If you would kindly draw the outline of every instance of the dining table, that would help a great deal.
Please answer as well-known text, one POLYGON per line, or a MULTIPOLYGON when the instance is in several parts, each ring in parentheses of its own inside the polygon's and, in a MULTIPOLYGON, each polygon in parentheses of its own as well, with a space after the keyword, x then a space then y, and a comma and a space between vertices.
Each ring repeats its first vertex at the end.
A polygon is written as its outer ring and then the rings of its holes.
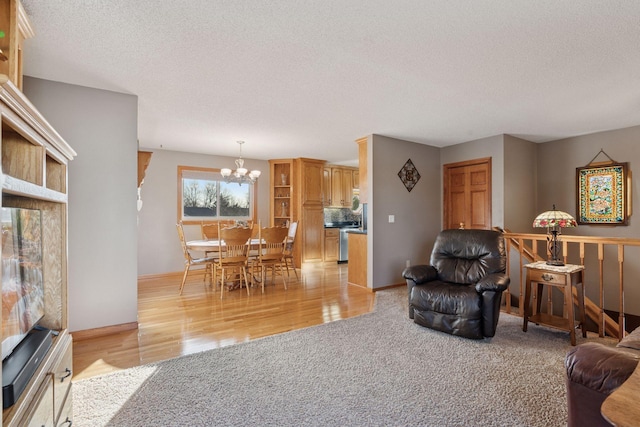
MULTIPOLYGON (((220 245, 224 246, 224 241, 220 242, 220 241, 216 239, 210 240, 194 240, 186 242, 187 248, 190 250, 208 252, 220 252, 220 245)), ((250 241, 250 250, 255 250, 259 249, 260 239, 256 238, 252 238, 250 241)))
MULTIPOLYGON (((224 241, 220 241, 217 239, 208 240, 204 239, 202 240, 197 240, 187 241, 186 245, 189 250, 206 252, 204 254, 219 252, 220 250, 220 245, 224 250, 224 241)), ((249 258, 253 258, 257 257, 260 246, 260 239, 256 238, 251 238, 249 244, 249 258)), ((239 282, 234 282, 234 285, 228 287, 228 290, 238 289, 240 287, 239 282)), ((253 274, 251 274, 251 283, 260 282, 260 279, 253 274)))

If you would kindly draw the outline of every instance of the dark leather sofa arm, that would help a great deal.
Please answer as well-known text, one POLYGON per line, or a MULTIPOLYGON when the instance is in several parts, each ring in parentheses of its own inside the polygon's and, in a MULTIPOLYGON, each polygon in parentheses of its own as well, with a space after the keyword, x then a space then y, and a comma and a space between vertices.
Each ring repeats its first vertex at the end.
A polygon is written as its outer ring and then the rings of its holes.
POLYGON ((611 393, 629 378, 638 364, 640 352, 627 350, 616 347, 609 347, 599 343, 585 343, 571 349, 565 359, 565 365, 568 380, 582 385, 592 390, 607 395, 611 393))
POLYGON ((476 283, 475 287, 477 292, 481 293, 485 291, 490 291, 501 292, 505 290, 510 283, 510 278, 506 274, 502 273, 494 273, 486 276, 481 279, 476 283))
POLYGON ((437 279, 437 271, 433 266, 429 265, 416 265, 405 268, 402 274, 404 279, 412 280, 415 284, 419 284, 423 283, 437 279))

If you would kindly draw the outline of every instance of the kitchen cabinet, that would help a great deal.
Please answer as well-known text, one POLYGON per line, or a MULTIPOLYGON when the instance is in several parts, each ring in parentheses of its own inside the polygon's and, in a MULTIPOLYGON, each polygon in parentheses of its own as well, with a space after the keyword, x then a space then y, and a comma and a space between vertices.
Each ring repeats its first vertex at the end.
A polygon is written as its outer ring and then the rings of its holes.
POLYGON ((324 252, 325 256, 324 261, 337 261, 339 254, 339 228, 325 228, 325 248, 324 252))
POLYGON ((357 140, 359 155, 358 182, 359 195, 360 203, 368 203, 368 177, 367 164, 368 150, 367 146, 369 137, 364 137, 357 140))
POLYGON ((323 170, 323 205, 326 207, 330 207, 332 198, 331 193, 331 168, 326 166, 323 170))
POLYGON ((323 183, 326 196, 328 196, 328 200, 325 200, 325 206, 330 207, 352 207, 353 191, 356 186, 354 186, 354 173, 357 174, 357 169, 353 168, 338 166, 325 167, 323 175, 323 183))
POLYGON ((269 161, 270 165, 270 223, 274 226, 287 226, 293 221, 298 221, 298 228, 293 256, 296 265, 300 265, 304 262, 318 262, 323 260, 324 253, 323 173, 325 161, 321 160, 302 158, 294 159, 274 159, 269 161))
POLYGON ((294 246, 294 256, 299 266, 303 262, 322 262, 324 258, 324 217, 323 194, 323 173, 325 161, 305 158, 296 158, 294 162, 294 213, 299 213, 299 225, 297 242, 294 246))

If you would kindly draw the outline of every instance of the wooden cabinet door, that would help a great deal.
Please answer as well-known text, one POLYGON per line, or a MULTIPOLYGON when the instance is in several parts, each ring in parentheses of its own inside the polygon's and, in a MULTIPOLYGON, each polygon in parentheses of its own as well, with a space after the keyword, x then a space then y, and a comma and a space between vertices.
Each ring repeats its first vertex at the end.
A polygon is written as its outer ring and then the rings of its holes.
POLYGON ((339 254, 339 228, 326 228, 325 231, 325 240, 324 261, 337 261, 339 254))
POLYGON ((313 203, 323 204, 323 178, 324 166, 322 161, 315 161, 303 160, 301 163, 301 177, 302 181, 301 191, 302 189, 301 200, 302 204, 313 203))
POLYGON ((54 379, 53 383, 54 391, 54 419, 59 419, 70 389, 72 380, 72 366, 73 362, 72 353, 72 339, 70 335, 67 335, 63 338, 65 341, 60 360, 55 365, 52 370, 54 379))
POLYGON ((30 415, 29 414, 27 422, 20 424, 32 427, 42 427, 40 426, 50 427, 54 427, 54 406, 53 380, 49 375, 43 384, 38 397, 30 415))
POLYGON ((365 137, 357 140, 359 156, 358 173, 358 182, 360 204, 368 202, 368 169, 367 167, 368 151, 367 145, 369 137, 365 137))
POLYGON ((342 206, 342 198, 343 200, 342 191, 343 170, 340 168, 332 168, 331 171, 331 206, 335 206, 338 207, 342 206))
POLYGON ((324 221, 323 188, 324 161, 312 159, 301 158, 294 160, 296 175, 301 184, 296 192, 297 196, 296 210, 299 214, 298 232, 294 249, 294 258, 297 265, 309 261, 322 261, 324 256, 324 221))
POLYGON ((316 207, 302 207, 301 223, 305 226, 297 232, 303 231, 302 241, 303 245, 302 250, 302 262, 321 262, 324 258, 324 212, 322 206, 320 205, 316 207))
POLYGON ((350 208, 352 206, 353 184, 353 174, 352 170, 348 169, 344 169, 343 172, 341 185, 342 189, 342 193, 341 206, 350 208))
POLYGON ((483 158, 469 161, 444 165, 443 177, 444 209, 444 229, 458 228, 475 229, 491 229, 492 224, 491 215, 491 158, 483 158))
POLYGON ((351 207, 354 185, 353 176, 355 172, 351 169, 343 167, 333 167, 329 169, 330 171, 330 179, 329 177, 331 193, 329 206, 336 207, 351 207))
POLYGON ((323 206, 331 206, 332 197, 332 193, 331 168, 324 168, 323 173, 323 206))

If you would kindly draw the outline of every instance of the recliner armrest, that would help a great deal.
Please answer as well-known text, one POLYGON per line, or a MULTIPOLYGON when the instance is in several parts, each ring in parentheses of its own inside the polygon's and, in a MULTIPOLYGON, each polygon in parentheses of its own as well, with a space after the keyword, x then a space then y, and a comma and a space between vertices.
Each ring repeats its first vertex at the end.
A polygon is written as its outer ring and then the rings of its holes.
POLYGON ((503 291, 507 288, 510 283, 510 278, 506 274, 502 273, 494 273, 486 276, 481 279, 476 283, 475 287, 477 292, 481 293, 485 291, 490 291, 499 292, 503 291))
POLYGON ((405 268, 403 272, 402 271, 403 278, 411 280, 418 284, 424 283, 430 281, 437 279, 438 274, 436 269, 430 265, 416 265, 405 268))

